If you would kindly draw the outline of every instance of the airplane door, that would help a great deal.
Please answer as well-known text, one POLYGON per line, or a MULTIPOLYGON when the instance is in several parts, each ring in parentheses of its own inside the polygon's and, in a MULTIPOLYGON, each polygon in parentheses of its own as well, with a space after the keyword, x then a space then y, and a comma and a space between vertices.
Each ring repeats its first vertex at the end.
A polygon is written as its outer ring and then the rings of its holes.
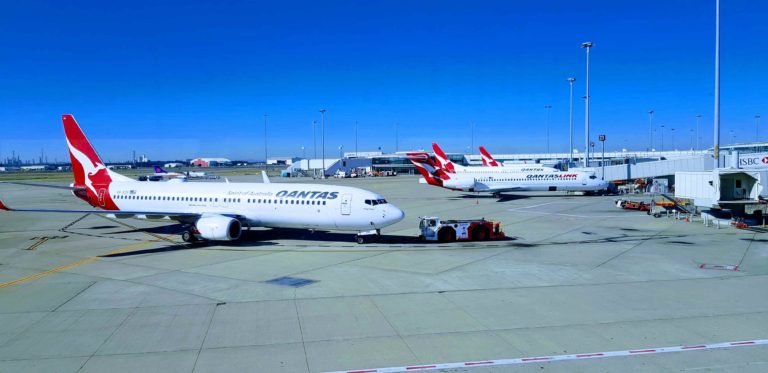
POLYGON ((349 194, 342 194, 341 197, 341 214, 344 215, 350 215, 351 211, 351 195, 349 194))

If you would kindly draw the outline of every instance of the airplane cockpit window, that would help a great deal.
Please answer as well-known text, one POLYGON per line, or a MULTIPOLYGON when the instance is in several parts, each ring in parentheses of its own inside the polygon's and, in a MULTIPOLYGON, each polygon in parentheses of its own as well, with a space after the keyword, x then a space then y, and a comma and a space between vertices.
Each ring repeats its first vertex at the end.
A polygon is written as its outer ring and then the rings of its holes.
POLYGON ((372 200, 367 199, 365 202, 366 204, 374 206, 377 205, 381 204, 385 204, 388 202, 384 199, 380 199, 372 200))
POLYGON ((589 176, 590 179, 596 179, 596 176, 594 175, 589 176))

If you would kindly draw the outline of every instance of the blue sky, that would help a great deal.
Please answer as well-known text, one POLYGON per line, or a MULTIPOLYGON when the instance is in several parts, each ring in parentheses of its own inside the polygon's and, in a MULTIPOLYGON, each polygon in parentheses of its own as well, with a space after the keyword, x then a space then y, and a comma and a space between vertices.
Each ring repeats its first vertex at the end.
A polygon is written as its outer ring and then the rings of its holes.
MULTIPOLYGON (((606 149, 646 149, 649 143, 647 110, 654 110, 655 147, 659 149, 663 124, 665 148, 675 147, 690 148, 696 114, 701 114, 701 145, 712 146, 714 72, 714 1, 687 0, 655 1, 373 1, 194 2, 155 1, 151 2, 28 1, 5 4, 0 23, 3 46, 0 50, 0 159, 14 151, 29 159, 44 149, 50 160, 67 158, 59 114, 73 113, 103 158, 116 161, 130 158, 133 150, 155 159, 219 156, 241 159, 264 159, 263 113, 268 113, 269 155, 300 155, 302 145, 312 155, 312 120, 320 121, 319 108, 326 108, 326 154, 338 154, 338 146, 354 150, 354 122, 359 121, 359 150, 395 150, 395 123, 399 123, 399 149, 428 148, 435 139, 448 151, 466 151, 471 142, 470 122, 476 123, 474 146, 485 144, 493 153, 547 151, 545 105, 551 105, 550 150, 568 151, 568 76, 577 78, 574 88, 574 143, 583 148, 585 54, 579 43, 593 40, 590 77, 592 135, 607 134, 606 149)), ((755 140, 755 114, 768 115, 768 22, 768 2, 736 0, 721 4, 722 142, 755 140)), ((768 141, 768 129, 761 129, 760 138, 768 141)), ((768 118, 761 118, 761 126, 768 126, 768 118)))

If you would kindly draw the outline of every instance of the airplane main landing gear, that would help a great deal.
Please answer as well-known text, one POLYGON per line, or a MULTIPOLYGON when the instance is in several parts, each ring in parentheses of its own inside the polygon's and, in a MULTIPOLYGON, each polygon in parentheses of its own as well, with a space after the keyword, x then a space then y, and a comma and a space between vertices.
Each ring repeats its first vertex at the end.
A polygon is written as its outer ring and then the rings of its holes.
POLYGON ((193 234, 191 230, 185 230, 182 234, 181 236, 183 241, 186 242, 190 243, 195 242, 197 241, 197 237, 193 234))

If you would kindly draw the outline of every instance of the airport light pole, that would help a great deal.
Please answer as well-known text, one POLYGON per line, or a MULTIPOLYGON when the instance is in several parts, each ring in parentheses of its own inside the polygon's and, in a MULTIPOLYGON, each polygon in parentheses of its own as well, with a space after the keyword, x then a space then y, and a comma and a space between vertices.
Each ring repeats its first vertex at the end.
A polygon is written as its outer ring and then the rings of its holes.
POLYGON ((569 83, 570 88, 569 105, 569 158, 568 162, 569 168, 571 163, 573 160, 573 85, 576 80, 573 76, 566 79, 569 83))
POLYGON ((600 140, 602 146, 601 167, 602 168, 601 172, 601 176, 604 181, 605 179, 604 173, 605 167, 605 143, 606 137, 604 134, 600 134, 602 135, 599 135, 599 142, 600 140))
POLYGON ((357 159, 358 155, 358 121, 355 121, 355 156, 357 159))
POLYGON ((544 107, 546 111, 546 131, 547 149, 547 153, 550 153, 550 133, 549 128, 550 114, 552 106, 550 105, 545 105, 544 107))
POLYGON ((690 129, 690 146, 693 151, 694 148, 694 130, 692 129, 690 129))
POLYGON ((699 143, 700 137, 699 132, 699 128, 701 116, 702 115, 698 114, 696 116, 696 150, 699 150, 699 143))
POLYGON ((395 153, 397 153, 399 149, 399 143, 398 145, 399 139, 399 131, 398 133, 399 127, 399 122, 396 122, 395 125, 395 153))
POLYGON ((675 151, 675 128, 673 127, 671 127, 671 150, 675 151))
POLYGON ((720 140, 720 0, 716 0, 716 27, 715 34, 716 38, 715 43, 715 77, 714 108, 714 151, 715 165, 718 169, 720 166, 720 158, 719 154, 720 140))
POLYGON ((471 122, 471 142, 470 149, 474 149, 474 138, 475 122, 471 122))
POLYGON ((661 150, 663 153, 664 149, 664 129, 665 125, 661 125, 661 150))
POLYGON ((588 168, 589 162, 589 146, 590 142, 589 135, 589 102, 590 98, 589 89, 589 57, 591 48, 594 44, 591 42, 585 42, 581 44, 581 48, 586 49, 586 80, 585 111, 585 150, 584 166, 588 168))
POLYGON ((268 115, 266 112, 264 115, 264 141, 265 161, 265 171, 267 168, 268 161, 267 144, 267 119, 268 115))
MULTIPOLYGON (((312 120, 312 127, 313 147, 313 159, 316 159, 317 157, 316 137, 315 133, 316 125, 316 120, 312 120)), ((315 177, 316 173, 315 169, 313 169, 313 177, 315 177)), ((308 162, 308 167, 312 167, 309 164, 308 162)))
POLYGON ((319 111, 321 114, 321 143, 322 165, 322 178, 324 179, 326 178, 325 169, 326 171, 325 164, 325 158, 324 149, 325 151, 324 142, 324 115, 326 111, 326 109, 320 109, 319 111))
POLYGON ((653 130, 652 121, 654 112, 655 111, 651 110, 648 112, 649 116, 649 138, 650 136, 649 142, 649 146, 648 150, 651 151, 653 150, 653 130))
POLYGON ((305 159, 306 159, 305 152, 305 147, 303 146, 301 146, 302 154, 302 158, 305 159))
POLYGON ((759 141, 759 125, 760 115, 756 115, 754 116, 755 122, 756 133, 755 142, 757 142, 759 141))

